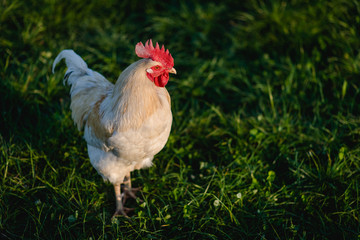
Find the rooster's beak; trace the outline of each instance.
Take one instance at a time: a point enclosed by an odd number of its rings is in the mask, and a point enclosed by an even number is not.
[[[170,73],[176,74],[177,73],[175,69],[176,68],[172,68],[169,72]]]

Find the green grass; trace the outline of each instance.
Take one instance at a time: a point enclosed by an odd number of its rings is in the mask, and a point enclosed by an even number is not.
[[[195,1],[163,3],[163,1],[98,1],[0,0],[0,127],[0,238],[5,239],[280,239],[356,239],[360,237],[360,51],[360,2],[356,0],[309,1],[305,0],[279,1]],[[91,68],[102,73],[113,83],[125,67],[138,59],[134,52],[135,43],[151,38],[162,43],[171,50],[178,74],[172,77],[167,87],[171,95],[174,120],[170,138],[166,146],[155,158],[153,168],[133,172],[133,185],[143,187],[140,197],[145,203],[130,201],[128,205],[137,208],[129,221],[124,218],[110,219],[115,207],[113,188],[102,180],[88,160],[86,144],[72,122],[70,109],[69,88],[62,85],[64,65],[58,67],[55,76],[51,72],[51,66],[55,57],[61,50],[71,48],[81,55]]]

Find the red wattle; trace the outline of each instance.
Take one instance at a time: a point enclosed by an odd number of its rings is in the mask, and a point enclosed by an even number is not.
[[[168,82],[169,78],[169,74],[167,73],[165,73],[156,77],[154,77],[149,73],[147,73],[147,77],[153,82],[154,82],[155,85],[159,87],[165,87],[165,86]]]

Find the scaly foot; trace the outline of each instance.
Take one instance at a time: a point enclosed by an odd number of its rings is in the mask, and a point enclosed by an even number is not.
[[[112,218],[120,216],[125,216],[123,217],[129,218],[128,213],[131,213],[129,212],[136,210],[133,208],[122,207],[122,208],[116,210],[112,217]]]
[[[122,193],[123,191],[122,196],[122,201],[124,205],[126,201],[129,197],[130,198],[137,200],[137,199],[141,202],[143,202],[143,200],[139,199],[136,195],[137,192],[141,190],[141,187],[135,188],[128,188],[127,186],[123,186]]]

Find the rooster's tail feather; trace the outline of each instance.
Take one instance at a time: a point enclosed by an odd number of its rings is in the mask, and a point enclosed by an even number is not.
[[[85,61],[77,54],[72,50],[71,49],[69,50],[65,50],[61,51],[57,57],[55,59],[52,67],[52,71],[54,74],[55,70],[55,66],[63,59],[65,59],[66,64],[68,68],[68,69],[65,74],[64,79],[64,85],[67,79],[68,81],[69,79],[70,74],[74,73],[74,75],[79,75],[77,76],[86,75],[92,76],[94,72],[90,69],[89,69]],[[74,83],[69,81],[68,84],[70,85]]]
[[[80,131],[92,110],[95,104],[106,95],[113,86],[110,82],[105,79],[102,75],[88,68],[86,62],[78,55],[72,50],[62,50],[59,54],[55,59],[52,68],[53,73],[56,65],[64,58],[68,68],[65,74],[64,79],[64,84],[66,83],[71,86],[70,94],[71,96],[71,103],[72,117],[74,120]]]

